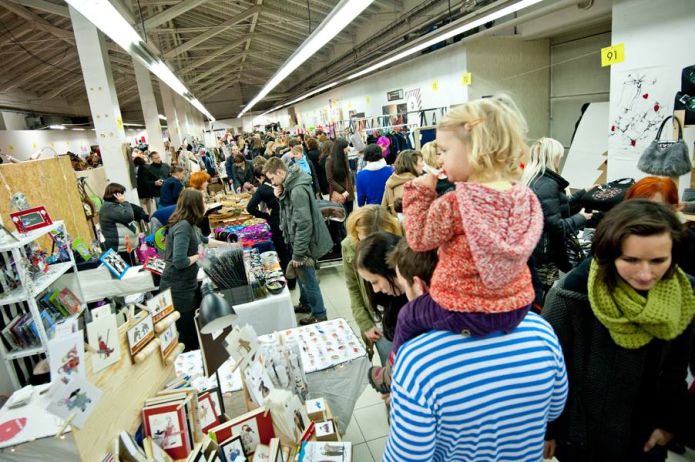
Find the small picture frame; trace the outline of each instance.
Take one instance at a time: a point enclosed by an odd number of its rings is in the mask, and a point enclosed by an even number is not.
[[[161,276],[164,270],[166,265],[165,261],[160,258],[152,257],[147,257],[143,265],[144,269],[153,273]]]
[[[112,249],[108,249],[104,254],[102,254],[99,258],[103,265],[107,267],[112,274],[119,279],[122,279],[128,270],[130,266],[123,260],[119,254]]]
[[[39,206],[20,211],[10,213],[11,219],[14,225],[20,233],[26,233],[53,224],[52,220],[46,210],[44,206]]]
[[[174,311],[173,299],[171,294],[171,290],[168,289],[154,296],[146,302],[146,308],[150,313],[152,315],[153,323],[157,323],[166,317]]]
[[[237,436],[229,439],[219,445],[218,450],[219,458],[224,462],[247,462],[248,460],[246,456],[242,442],[241,436]]]
[[[160,349],[162,358],[165,362],[166,359],[176,347],[178,344],[178,340],[179,336],[175,323],[172,323],[169,327],[162,332],[158,337],[160,341]]]
[[[219,387],[212,387],[214,388],[209,388],[199,393],[210,393],[210,396],[213,402],[217,417],[222,417],[225,413],[224,402],[222,393]]]
[[[135,356],[140,351],[154,338],[155,334],[151,315],[141,312],[138,317],[132,320],[130,326],[127,331],[128,342],[131,356]]]

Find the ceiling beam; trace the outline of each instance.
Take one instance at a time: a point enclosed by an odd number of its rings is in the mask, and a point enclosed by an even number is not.
[[[190,40],[175,48],[164,53],[162,58],[170,59],[189,50],[213,37],[221,32],[225,29],[241,22],[258,13],[260,10],[260,6],[253,6],[235,17],[224,22],[214,29],[208,31]]]
[[[212,75],[216,72],[223,71],[225,67],[229,66],[239,60],[245,54],[239,54],[230,59],[223,62],[207,70],[203,73],[198,75],[192,79],[187,83],[193,84],[205,78],[210,75]]]
[[[75,86],[83,83],[83,79],[75,79],[73,80],[69,80],[62,85],[58,87],[51,91],[45,93],[40,96],[43,98],[50,99],[54,98],[58,96],[65,91]]]
[[[227,53],[233,50],[240,45],[247,41],[246,36],[231,43],[227,46],[208,54],[204,57],[196,60],[181,69],[176,71],[182,74],[187,73],[213,60],[218,57]]]
[[[216,94],[220,92],[233,87],[239,84],[239,80],[237,79],[230,82],[224,82],[219,85],[212,88],[202,93],[201,94],[201,98],[205,98]],[[240,100],[243,101],[243,99],[240,94]]]
[[[41,11],[53,14],[64,17],[69,17],[69,12],[67,7],[65,6],[49,2],[45,0],[9,0],[10,2],[35,9]]]
[[[5,3],[3,7],[26,20],[34,23],[39,28],[61,39],[70,39],[74,37],[73,32],[55,26],[45,19],[39,16],[21,5],[13,3]]]
[[[32,71],[25,73],[20,76],[14,76],[9,84],[2,87],[2,92],[7,92],[19,87],[38,76],[46,73],[46,66],[36,66]],[[76,49],[74,51],[65,55],[64,50],[44,60],[50,63],[52,60],[64,58],[60,61],[64,62],[76,56]]]
[[[197,7],[208,1],[209,0],[186,0],[166,9],[160,13],[152,17],[145,20],[144,23],[145,30],[149,29],[153,29],[187,12],[188,11]]]

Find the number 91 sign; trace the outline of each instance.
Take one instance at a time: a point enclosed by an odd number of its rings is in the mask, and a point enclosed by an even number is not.
[[[610,66],[614,64],[622,63],[625,60],[624,43],[621,43],[616,45],[604,48],[601,49],[601,66],[603,67]]]

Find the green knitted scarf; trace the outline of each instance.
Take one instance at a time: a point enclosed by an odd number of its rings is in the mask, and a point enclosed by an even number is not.
[[[616,344],[627,349],[637,349],[649,343],[654,337],[665,340],[673,339],[682,333],[692,320],[695,313],[695,298],[692,287],[685,273],[678,266],[672,277],[659,281],[647,294],[646,299],[620,278],[616,287],[611,291],[598,275],[599,270],[597,262],[592,260],[588,282],[588,292],[591,308],[598,321],[607,328]]]

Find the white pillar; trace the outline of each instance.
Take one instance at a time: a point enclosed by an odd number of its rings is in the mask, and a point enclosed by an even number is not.
[[[175,107],[174,100],[175,95],[166,84],[160,81],[159,84],[160,92],[164,108],[164,114],[167,119],[167,124],[170,142],[172,143],[174,147],[178,149],[182,143],[182,138],[178,119]]]
[[[174,93],[174,101],[178,120],[180,129],[181,129],[182,137],[188,139],[189,144],[192,140],[191,138],[192,132],[189,122],[188,118],[187,111],[188,102],[180,96]]]
[[[126,194],[129,200],[138,203],[138,198],[134,182],[134,171],[131,167],[130,160],[124,154],[123,145],[126,141],[125,133],[106,44],[103,34],[89,21],[73,8],[69,7],[70,15],[80,62],[98,143],[100,147],[103,162],[107,177],[107,182],[114,182],[122,184],[126,189]]]
[[[164,162],[170,162],[169,153],[164,150],[164,144],[162,135],[162,131],[159,119],[159,114],[154,94],[149,70],[138,61],[134,59],[133,62],[138,89],[147,133],[147,140],[150,151],[156,151],[160,153]]]

